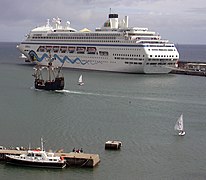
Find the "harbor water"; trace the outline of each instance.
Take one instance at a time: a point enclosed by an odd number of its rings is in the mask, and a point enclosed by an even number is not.
[[[38,91],[33,88],[33,66],[27,65],[19,58],[20,54],[16,48],[16,43],[0,43],[0,107],[0,145],[11,147],[21,146],[26,147],[39,147],[41,136],[45,141],[45,149],[55,151],[62,148],[66,152],[70,152],[74,148],[83,148],[85,153],[99,154],[101,161],[95,168],[69,168],[58,170],[19,167],[8,165],[3,162],[0,163],[0,178],[5,180],[16,179],[44,180],[69,179],[73,180],[86,179],[103,180],[107,179],[130,180],[139,179],[158,180],[162,179],[173,180],[206,179],[206,120],[205,116],[206,108],[206,77],[170,74],[166,75],[150,75],[117,73],[63,69],[65,80],[65,89],[64,93]],[[183,60],[198,60],[204,62],[206,46],[184,45],[178,45],[179,52],[183,54]],[[183,137],[178,137],[174,131],[174,125],[182,112],[184,116],[184,126],[187,134]],[[109,140],[120,140],[123,145],[120,151],[104,150],[104,143]],[[81,87],[77,83],[80,74],[82,74],[85,84]],[[191,49],[194,51],[191,56],[186,56],[191,53]]]

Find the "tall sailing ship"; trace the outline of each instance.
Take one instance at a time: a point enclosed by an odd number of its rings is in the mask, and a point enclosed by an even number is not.
[[[175,65],[179,58],[179,54],[174,44],[161,38],[159,34],[153,31],[148,30],[148,28],[132,27],[128,27],[128,15],[123,20],[119,20],[118,15],[110,13],[108,19],[101,28],[97,28],[93,32],[85,28],[85,29],[78,31],[71,27],[68,20],[66,26],[62,26],[60,18],[53,18],[52,23],[48,19],[46,25],[35,28],[28,34],[26,39],[16,47],[27,57],[30,62],[35,62],[46,66],[48,55],[50,52],[55,59],[53,62],[54,66],[60,66],[64,61],[64,67],[80,69],[94,70],[133,73],[169,73]]]

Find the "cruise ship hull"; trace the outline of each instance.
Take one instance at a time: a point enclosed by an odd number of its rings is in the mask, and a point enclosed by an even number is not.
[[[136,58],[124,57],[119,56],[115,57],[114,55],[120,55],[124,53],[120,50],[112,48],[111,50],[107,47],[108,56],[100,56],[98,53],[89,55],[85,54],[53,53],[52,54],[55,60],[52,62],[54,66],[61,66],[64,61],[64,67],[68,68],[84,70],[107,71],[112,72],[131,73],[154,74],[166,74],[170,72],[172,68],[164,65],[160,66],[154,65],[147,65],[148,58],[139,58],[141,61],[131,60]],[[28,59],[32,63],[37,63],[43,65],[47,65],[48,63],[47,59],[48,53],[44,52],[45,53],[37,52],[39,45],[23,44],[19,44],[18,48]],[[146,56],[146,53],[143,47],[139,48],[140,54],[139,56]],[[134,54],[135,50],[127,51],[127,57],[130,54]],[[25,53],[26,46],[30,48]],[[101,47],[99,51],[101,51],[101,49],[105,49],[105,47]]]

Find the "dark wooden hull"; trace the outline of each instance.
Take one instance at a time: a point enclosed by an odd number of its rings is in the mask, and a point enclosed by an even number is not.
[[[63,90],[64,88],[64,77],[58,77],[57,79],[56,77],[54,81],[47,81],[45,82],[41,80],[37,79],[35,79],[35,83],[34,84],[36,89],[40,89],[50,91],[59,90]]]
[[[8,157],[6,158],[6,162],[13,165],[24,166],[32,167],[45,168],[56,168],[61,169],[65,167],[66,167],[66,163],[64,162],[46,162],[36,161],[32,161],[21,159],[23,160],[19,159],[16,159]]]

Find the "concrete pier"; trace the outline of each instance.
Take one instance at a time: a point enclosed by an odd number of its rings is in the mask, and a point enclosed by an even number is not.
[[[79,153],[73,152],[67,153],[61,152],[63,153],[53,153],[57,156],[61,156],[66,160],[67,166],[68,167],[72,166],[81,167],[95,167],[100,161],[99,155],[97,154],[93,154]],[[5,161],[6,159],[6,155],[15,155],[26,154],[27,152],[28,151],[16,150],[4,149],[0,149],[0,160]]]
[[[86,167],[95,167],[100,161],[99,155],[97,154],[91,154],[81,153],[71,152],[69,153],[55,153],[55,155],[60,156],[65,158],[63,159],[65,159],[67,163],[67,167],[71,166]]]

